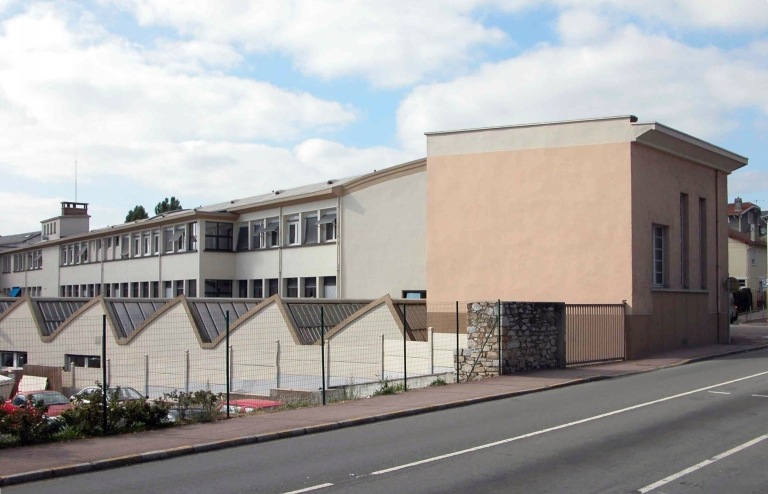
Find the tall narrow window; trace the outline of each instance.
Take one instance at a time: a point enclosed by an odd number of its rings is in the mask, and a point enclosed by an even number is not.
[[[298,216],[294,216],[286,218],[286,245],[296,245],[300,243],[299,220]]]
[[[319,223],[321,227],[322,231],[322,241],[327,242],[336,240],[336,210],[330,210],[322,213]]]
[[[251,249],[260,249],[264,247],[264,226],[262,220],[257,220],[252,223],[252,240]]]
[[[656,225],[654,224],[652,228],[653,235],[652,244],[653,259],[652,264],[652,285],[655,287],[662,287],[666,286],[666,264],[665,260],[666,244],[666,227],[661,225]]]
[[[294,298],[298,297],[299,293],[298,288],[298,278],[285,278],[285,296],[287,297]]]
[[[314,244],[318,243],[318,218],[316,213],[307,213],[304,217],[304,221],[303,244]]]
[[[680,264],[680,284],[682,288],[689,288],[689,236],[688,205],[688,194],[680,194]]]
[[[240,223],[238,229],[238,233],[236,249],[238,251],[244,251],[249,249],[249,237],[248,232],[249,228],[248,223]]]
[[[699,246],[700,276],[700,286],[703,290],[707,288],[707,223],[706,200],[705,198],[699,198]]]
[[[306,298],[317,298],[317,279],[314,277],[306,277],[302,278],[303,286],[303,292],[302,296]]]
[[[278,294],[278,279],[268,279],[267,282],[267,296],[270,297],[274,295]]]
[[[267,220],[267,224],[265,229],[266,239],[266,247],[279,247],[279,222],[277,218],[271,218]]]
[[[264,298],[263,280],[259,279],[254,279],[256,280],[252,280],[252,297],[259,299]]]

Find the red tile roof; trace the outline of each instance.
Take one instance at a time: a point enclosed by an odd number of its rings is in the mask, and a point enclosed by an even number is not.
[[[728,233],[729,237],[735,240],[751,246],[767,246],[766,240],[760,239],[752,241],[749,234],[743,233],[733,229],[729,229]]]

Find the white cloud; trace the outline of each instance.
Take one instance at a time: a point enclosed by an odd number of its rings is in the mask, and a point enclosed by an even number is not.
[[[172,26],[182,34],[211,40],[241,44],[251,52],[273,51],[289,54],[298,70],[325,79],[351,75],[367,78],[375,85],[386,86],[408,85],[421,80],[426,76],[454,70],[469,61],[478,47],[501,43],[507,38],[501,30],[487,27],[471,17],[471,12],[484,1],[393,0],[385,2],[370,2],[363,0],[267,0],[248,2],[233,0],[213,2],[179,2],[171,0],[115,0],[116,3],[133,12],[141,25]]]
[[[162,45],[156,52],[149,52],[123,40],[103,33],[86,16],[70,20],[49,4],[32,6],[26,13],[4,21],[0,26],[0,143],[0,170],[42,180],[70,179],[69,166],[77,154],[81,159],[83,176],[121,172],[115,167],[136,165],[135,159],[146,159],[145,151],[154,147],[159,151],[174,143],[196,141],[232,143],[258,141],[291,143],[303,138],[305,134],[335,129],[356,120],[355,110],[337,102],[320,99],[304,92],[288,91],[267,83],[209,72],[201,71],[201,67],[219,58],[219,64],[233,64],[238,58],[230,49],[207,42],[184,44],[173,61],[170,46]]]
[[[747,107],[768,108],[768,94],[759,88],[768,87],[768,59],[757,49],[726,51],[714,47],[694,48],[660,35],[648,35],[631,25],[615,30],[599,44],[578,42],[580,37],[566,37],[564,45],[538,47],[515,58],[484,66],[474,74],[448,82],[418,87],[403,101],[398,111],[398,131],[400,140],[408,149],[424,149],[423,132],[450,129],[636,113],[642,120],[657,120],[703,138],[714,138],[723,135],[738,124],[731,112]]]
[[[308,139],[294,148],[295,157],[308,168],[314,170],[325,178],[342,178],[358,174],[371,172],[376,169],[381,169],[423,157],[421,154],[380,146],[365,148],[359,148],[344,146],[338,143],[321,139]]]
[[[42,197],[28,193],[0,191],[0,217],[2,221],[0,225],[0,235],[6,235],[39,231],[41,220],[53,217],[60,211],[62,198],[52,197]]]

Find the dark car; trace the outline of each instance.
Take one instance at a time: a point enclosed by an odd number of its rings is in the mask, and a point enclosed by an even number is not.
[[[136,400],[145,400],[148,398],[132,387],[112,386],[107,389],[107,399],[110,400],[114,397],[120,402]],[[70,401],[80,401],[84,403],[89,403],[92,397],[96,392],[101,390],[101,387],[97,386],[90,386],[82,389],[70,397]]]
[[[45,415],[49,417],[55,417],[59,415],[64,411],[72,407],[70,401],[60,392],[48,390],[40,390],[36,391],[21,392],[15,395],[13,399],[7,401],[3,404],[3,408],[7,413],[28,406],[30,402],[34,404],[41,403],[46,407]]]

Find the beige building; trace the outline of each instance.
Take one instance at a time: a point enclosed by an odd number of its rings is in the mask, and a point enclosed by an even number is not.
[[[739,288],[749,288],[756,297],[762,299],[758,294],[764,291],[768,267],[767,263],[765,219],[762,215],[760,207],[750,202],[745,202],[737,197],[734,202],[727,205],[729,232],[728,245],[729,275],[737,280]]]
[[[568,303],[626,303],[627,358],[676,347],[728,341],[727,296],[724,283],[728,276],[726,204],[728,174],[748,163],[745,158],[658,123],[640,123],[632,116],[613,118],[456,131],[427,134],[427,288],[430,300],[492,300],[561,301]]]

